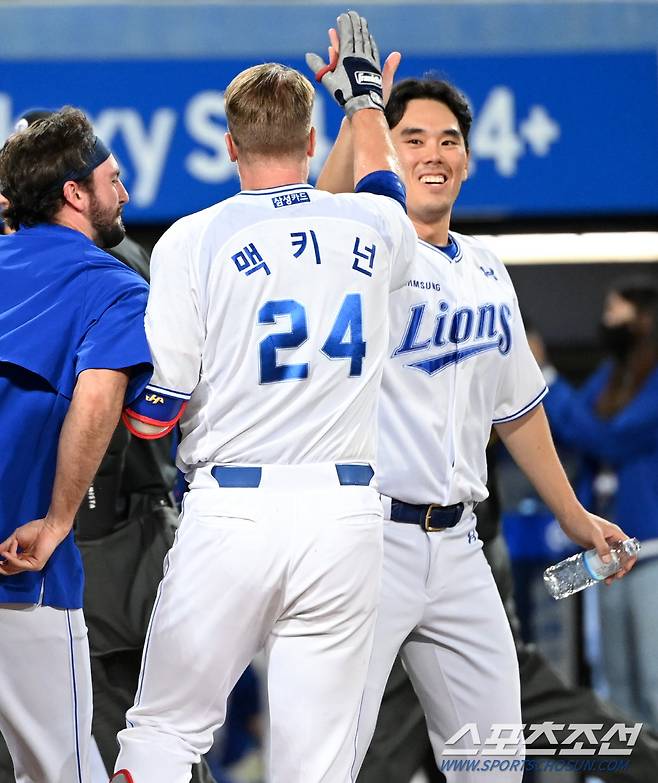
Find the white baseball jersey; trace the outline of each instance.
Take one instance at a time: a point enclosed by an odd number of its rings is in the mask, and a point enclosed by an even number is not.
[[[262,646],[266,654],[271,731],[269,771],[272,782],[348,781],[375,620],[383,549],[381,501],[368,479],[344,483],[337,463],[374,462],[377,395],[388,344],[388,303],[390,291],[405,284],[416,235],[401,206],[391,198],[366,193],[333,195],[299,184],[267,191],[245,192],[178,223],[162,238],[153,255],[152,280],[146,323],[155,369],[147,404],[167,410],[172,396],[190,400],[181,420],[182,436],[178,461],[190,481],[176,541],[170,553],[149,630],[135,704],[126,717],[130,727],[121,733],[117,769],[128,769],[137,781],[189,781],[190,765],[211,747],[214,730],[224,722],[228,697],[242,671]],[[214,463],[223,463],[234,476],[245,475],[237,466],[257,466],[258,484],[226,484]],[[177,643],[181,638],[194,640],[193,646]]]
[[[190,401],[181,420],[182,440],[178,453],[178,466],[185,472],[204,463],[289,463],[336,461],[375,461],[376,401],[388,339],[387,292],[404,285],[416,238],[413,227],[398,203],[387,197],[365,193],[332,195],[305,185],[292,185],[269,190],[245,191],[206,210],[178,221],[160,240],[153,251],[146,329],[155,368],[150,390]]]
[[[478,240],[452,233],[452,254],[419,240],[407,285],[391,295],[390,357],[385,366],[379,417],[378,482],[381,493],[408,503],[449,505],[464,501],[467,507],[456,526],[428,533],[419,525],[388,521],[384,526],[384,560],[379,607],[368,677],[360,714],[354,771],[359,769],[375,729],[379,707],[391,667],[398,651],[422,704],[437,765],[442,760],[447,741],[468,721],[476,724],[481,736],[486,736],[494,723],[514,725],[521,723],[518,667],[509,624],[476,533],[472,503],[486,498],[486,448],[492,423],[509,421],[524,414],[540,401],[547,389],[528,346],[513,286],[501,261]],[[491,781],[517,783],[523,773],[503,766],[490,770]],[[446,771],[449,783],[476,783],[477,773]]]
[[[455,257],[419,239],[407,285],[391,295],[390,357],[385,367],[380,405],[380,438],[377,465],[380,492],[408,503],[449,505],[463,501],[481,501],[487,496],[485,451],[492,424],[510,421],[529,411],[546,393],[546,384],[528,345],[513,285],[502,262],[484,244],[473,238],[451,232]]]

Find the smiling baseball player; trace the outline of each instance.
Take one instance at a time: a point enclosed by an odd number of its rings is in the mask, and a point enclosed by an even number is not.
[[[266,649],[271,733],[270,777],[280,783],[346,783],[353,761],[357,718],[369,659],[381,565],[381,504],[371,482],[375,452],[376,398],[388,342],[388,290],[403,285],[416,236],[404,212],[404,189],[392,169],[395,157],[383,114],[379,62],[364,20],[353,12],[341,16],[339,25],[346,54],[326,78],[354,124],[356,194],[330,195],[305,185],[315,137],[310,122],[314,89],[302,74],[277,64],[258,65],[239,74],[225,91],[229,155],[238,163],[242,193],[174,225],[155,247],[146,324],[155,370],[147,395],[125,417],[132,428],[145,435],[164,433],[182,413],[178,461],[189,483],[177,539],[169,555],[146,642],[135,705],[127,714],[128,728],[120,733],[116,783],[186,783],[192,763],[212,745],[213,731],[224,722],[227,697],[241,673],[261,647]]]
[[[449,231],[452,207],[468,172],[468,136],[472,117],[466,101],[453,86],[440,80],[407,80],[395,85],[385,111],[407,183],[407,207],[418,236],[408,283],[390,298],[391,334],[379,409],[380,432],[377,473],[386,515],[382,591],[367,685],[359,721],[356,775],[373,734],[386,680],[399,651],[422,705],[438,765],[445,753],[478,752],[497,724],[509,725],[498,746],[487,747],[488,779],[509,783],[521,780],[523,751],[518,668],[510,627],[475,529],[474,506],[487,496],[485,450],[492,424],[572,539],[605,555],[609,542],[626,537],[618,527],[585,511],[576,499],[556,456],[541,403],[547,387],[528,347],[514,289],[503,263],[478,240]],[[345,123],[318,184],[331,191],[346,189],[352,158],[349,123]],[[476,770],[452,770],[445,773],[450,782],[473,783],[481,777]],[[391,79],[396,58],[389,58],[385,71]]]

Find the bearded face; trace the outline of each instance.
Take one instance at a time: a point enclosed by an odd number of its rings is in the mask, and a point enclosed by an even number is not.
[[[122,218],[122,211],[124,206],[128,201],[128,194],[121,181],[119,169],[114,158],[111,154],[108,159],[94,170],[90,191],[89,212],[88,216],[94,236],[94,242],[101,248],[112,248],[121,242],[125,235],[125,229]]]

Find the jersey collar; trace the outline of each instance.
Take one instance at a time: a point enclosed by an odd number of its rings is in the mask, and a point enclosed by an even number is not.
[[[19,232],[24,235],[53,237],[58,236],[63,237],[67,236],[96,246],[94,242],[90,238],[80,230],[59,224],[53,223],[40,223],[33,226],[26,226],[22,224],[19,227]]]
[[[461,246],[457,239],[454,235],[449,234],[450,246],[446,248],[443,248],[427,242],[419,237],[418,238],[419,243],[425,247],[430,249],[438,253],[445,258],[451,263],[459,263],[461,260],[463,255]]]
[[[307,183],[301,183],[299,184],[289,184],[280,186],[273,188],[254,190],[243,190],[239,192],[239,195],[259,196],[268,195],[275,195],[292,191],[307,190],[314,190],[315,188],[311,185]]]

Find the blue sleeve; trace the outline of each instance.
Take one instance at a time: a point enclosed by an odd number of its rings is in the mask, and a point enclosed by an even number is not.
[[[589,456],[617,465],[658,448],[658,388],[653,395],[642,392],[622,411],[610,419],[600,419],[586,402],[586,397],[577,392],[563,379],[559,378],[552,385],[544,401],[544,405],[553,433],[559,441]]]
[[[406,212],[406,190],[405,186],[398,176],[393,172],[389,170],[379,170],[371,173],[362,178],[357,184],[355,188],[355,193],[364,192],[387,196],[398,202]]]
[[[576,392],[583,403],[589,408],[593,409],[597,400],[607,383],[612,369],[612,362],[606,361],[594,372]]]
[[[89,315],[89,325],[77,350],[75,371],[76,377],[86,369],[97,369],[130,370],[130,379],[125,399],[127,405],[141,395],[152,374],[151,358],[144,327],[144,316],[148,293],[148,286],[132,270],[107,270],[103,275],[94,294]]]

